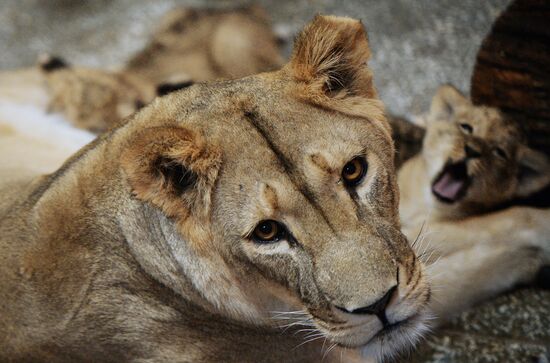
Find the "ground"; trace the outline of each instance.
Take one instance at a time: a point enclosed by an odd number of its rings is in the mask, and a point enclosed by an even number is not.
[[[454,320],[444,328],[438,331],[421,346],[420,350],[410,357],[406,357],[403,361],[418,363],[492,363],[500,362],[535,363],[547,363],[550,359],[550,291],[534,289],[521,289],[483,304],[463,314]]]

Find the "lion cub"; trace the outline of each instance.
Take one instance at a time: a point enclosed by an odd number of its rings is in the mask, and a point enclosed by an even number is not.
[[[398,181],[401,193],[400,210],[403,232],[412,240],[416,240],[424,225],[430,244],[417,242],[415,248],[428,255],[430,260],[441,259],[431,268],[436,288],[433,302],[434,308],[440,317],[445,318],[483,298],[509,288],[517,283],[531,280],[542,265],[550,261],[550,211],[526,207],[513,207],[498,211],[494,211],[515,198],[530,196],[550,183],[550,165],[545,155],[528,147],[525,138],[517,124],[504,118],[497,109],[472,105],[470,101],[451,86],[442,86],[433,98],[421,153],[405,163],[398,173]]]

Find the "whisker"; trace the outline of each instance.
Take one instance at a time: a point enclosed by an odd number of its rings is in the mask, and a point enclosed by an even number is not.
[[[422,224],[420,229],[415,239],[411,245],[412,249],[413,247],[413,250],[423,232],[426,223],[426,219],[425,219]]]
[[[335,348],[337,345],[337,343],[333,343],[324,353],[321,360],[322,362],[328,354],[329,354],[331,350]]]
[[[319,334],[312,337],[306,340],[299,344],[295,347],[292,349],[295,350],[301,346],[308,343],[312,342],[316,340],[324,337],[324,335],[321,331]]]

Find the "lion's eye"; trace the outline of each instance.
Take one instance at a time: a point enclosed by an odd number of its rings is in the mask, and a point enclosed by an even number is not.
[[[473,128],[470,124],[466,123],[460,123],[459,125],[462,131],[466,132],[464,133],[472,134],[473,130]]]
[[[352,160],[346,164],[342,170],[342,178],[346,186],[355,186],[359,184],[363,179],[367,171],[368,166],[366,161],[364,157],[357,157]]]
[[[283,238],[285,234],[285,228],[279,223],[273,220],[264,220],[259,223],[254,230],[252,236],[253,240],[259,243],[266,243],[275,242]]]
[[[501,148],[499,147],[495,147],[493,150],[493,152],[496,156],[501,158],[503,159],[507,159],[507,155],[505,151]]]

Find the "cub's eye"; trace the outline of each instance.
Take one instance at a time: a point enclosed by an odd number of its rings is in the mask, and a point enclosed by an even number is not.
[[[367,171],[368,166],[366,161],[364,157],[356,157],[345,165],[342,170],[342,178],[346,186],[355,186],[359,184],[363,179]]]
[[[470,124],[466,123],[460,123],[459,125],[462,131],[464,131],[466,133],[471,134],[473,132],[473,128]]]
[[[493,149],[494,156],[495,155],[503,159],[507,159],[507,155],[505,151],[502,148],[498,147],[497,147]]]
[[[273,220],[264,220],[259,223],[255,228],[252,235],[253,240],[259,243],[268,243],[275,242],[285,237],[285,228],[279,223]]]

